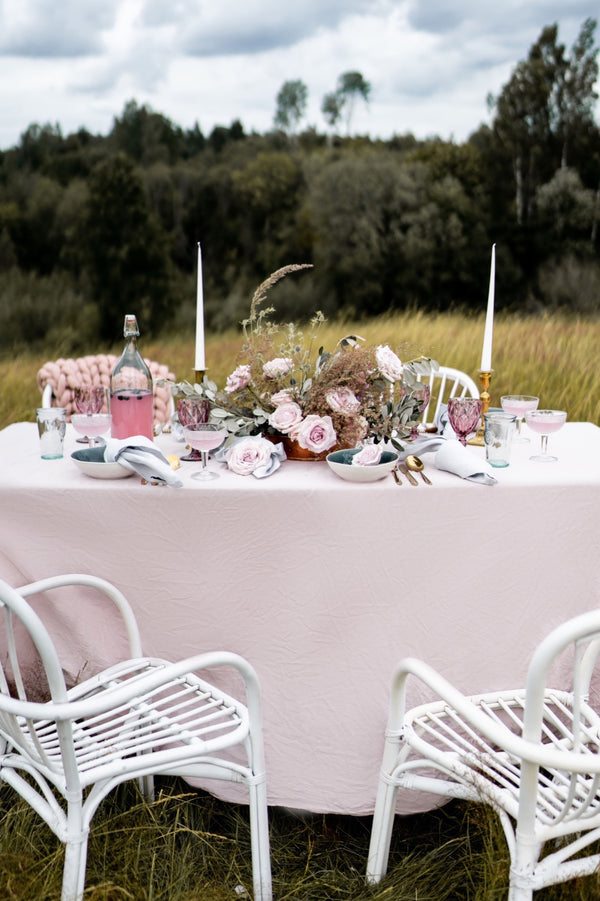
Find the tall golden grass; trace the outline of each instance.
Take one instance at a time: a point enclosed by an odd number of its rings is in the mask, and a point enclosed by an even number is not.
[[[535,317],[497,315],[494,327],[493,360],[494,372],[490,389],[492,406],[499,405],[501,395],[508,393],[536,394],[542,407],[566,410],[570,420],[590,421],[600,425],[600,368],[595,366],[600,336],[600,319],[561,315]],[[326,322],[318,332],[318,344],[332,350],[340,338],[347,334],[358,334],[371,343],[389,343],[404,359],[423,353],[443,363],[468,372],[477,383],[484,326],[483,317],[472,317],[459,313],[424,314],[407,312],[361,322],[341,320]],[[49,359],[58,355],[26,355],[0,362],[0,428],[19,420],[34,420],[40,397],[36,382],[36,371]],[[193,379],[194,341],[193,337],[165,337],[153,342],[139,342],[143,355],[169,365],[179,379]],[[207,374],[221,386],[234,366],[242,343],[242,328],[217,335],[208,335],[206,345]],[[120,348],[95,347],[87,352],[120,352]]]

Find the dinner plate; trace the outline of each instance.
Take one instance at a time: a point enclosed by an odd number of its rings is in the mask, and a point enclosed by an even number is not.
[[[104,457],[105,445],[96,447],[90,447],[76,451],[71,454],[71,458],[81,471],[86,475],[93,478],[102,479],[117,479],[126,478],[133,475],[133,471],[116,462],[105,462]]]
[[[355,482],[371,482],[384,478],[394,467],[398,460],[398,453],[390,451],[382,451],[379,464],[367,466],[352,465],[352,457],[359,452],[362,448],[355,448],[336,451],[329,454],[326,459],[328,464],[334,473],[343,479]]]

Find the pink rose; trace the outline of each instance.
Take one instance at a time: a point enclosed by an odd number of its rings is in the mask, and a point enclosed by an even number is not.
[[[263,375],[267,378],[271,378],[275,379],[286,375],[293,369],[293,360],[286,358],[276,358],[263,364]]]
[[[382,449],[380,445],[372,444],[367,444],[356,454],[352,458],[352,465],[370,466],[379,464],[381,457]]]
[[[275,429],[286,434],[302,421],[302,411],[299,405],[293,402],[288,402],[280,405],[276,409],[269,417],[269,424]]]
[[[273,405],[277,406],[288,403],[293,402],[293,395],[289,389],[284,389],[271,395],[270,400]]]
[[[360,408],[360,402],[349,388],[341,387],[342,388],[333,389],[327,392],[326,397],[327,402],[334,412],[342,414],[347,416],[357,412]]]
[[[297,441],[300,446],[315,453],[320,453],[329,449],[335,445],[337,441],[336,433],[334,429],[332,420],[330,416],[321,417],[312,413],[307,417],[289,433],[292,438]]]
[[[228,393],[234,393],[243,389],[251,382],[251,369],[249,365],[240,365],[227,377],[225,391]]]
[[[241,475],[248,475],[253,473],[256,469],[268,465],[273,451],[273,444],[264,438],[248,437],[236,443],[227,451],[225,459],[229,470]]]
[[[391,382],[395,382],[401,380],[403,373],[403,366],[397,355],[387,346],[379,345],[376,350],[376,359],[379,370],[383,376]]]

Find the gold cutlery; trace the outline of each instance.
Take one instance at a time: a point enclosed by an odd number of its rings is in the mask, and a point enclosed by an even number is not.
[[[423,480],[426,484],[431,486],[432,482],[424,472],[424,465],[421,459],[414,455],[408,455],[405,461],[407,468],[412,471],[420,473]]]
[[[407,467],[405,463],[404,465],[400,467],[404,475],[405,475],[412,486],[418,486],[418,482],[417,480]]]

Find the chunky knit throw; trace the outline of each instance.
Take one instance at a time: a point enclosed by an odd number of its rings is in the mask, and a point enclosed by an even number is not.
[[[107,388],[110,386],[110,376],[119,357],[113,355],[92,355],[74,359],[60,359],[48,362],[37,372],[37,381],[42,393],[47,384],[52,385],[52,406],[64,407],[67,412],[67,419],[70,420],[71,413],[76,412],[74,404],[74,388],[84,385],[102,385]],[[160,387],[154,384],[154,422],[164,423],[168,421],[171,413],[171,396],[168,387]],[[175,379],[174,375],[166,365],[145,359],[154,380],[165,378]]]

